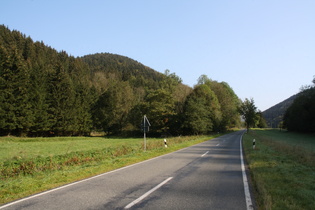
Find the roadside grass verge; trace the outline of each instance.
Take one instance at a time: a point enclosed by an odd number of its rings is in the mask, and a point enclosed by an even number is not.
[[[311,135],[299,134],[276,130],[251,130],[248,134],[244,134],[243,139],[243,145],[255,191],[255,196],[258,209],[314,209],[315,205],[315,136]],[[253,151],[252,144],[254,138],[256,141],[256,149]]]
[[[146,147],[146,151],[143,150],[144,146],[143,139],[127,138],[123,139],[117,138],[91,137],[65,137],[43,138],[27,138],[5,137],[0,137],[0,205],[17,199],[47,190],[86,178],[139,162],[209,140],[219,136],[220,135],[213,135],[211,136],[190,136],[167,138],[168,148],[165,148],[163,139],[147,139]]]

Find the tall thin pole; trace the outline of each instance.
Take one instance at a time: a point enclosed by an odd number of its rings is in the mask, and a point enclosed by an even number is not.
[[[146,133],[144,131],[144,151],[146,151]]]
[[[144,151],[146,151],[146,123],[145,116],[146,118],[145,114],[143,119],[144,131]]]

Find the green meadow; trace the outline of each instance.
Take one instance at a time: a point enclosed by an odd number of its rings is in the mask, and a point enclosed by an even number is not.
[[[284,131],[274,130],[251,130],[248,134],[244,134],[243,139],[244,149],[254,187],[256,202],[258,209],[314,209],[315,205],[315,134],[302,134]],[[252,142],[254,138],[256,141],[256,148],[252,149]]]
[[[163,139],[159,138],[148,138],[146,142],[146,151],[144,151],[144,138],[115,138],[93,137],[64,137],[42,138],[32,138],[0,137],[0,204],[2,204],[49,189],[109,171],[148,159],[174,151],[217,137],[217,134],[212,136],[191,136],[167,138],[168,147],[165,148]]]
[[[148,138],[145,152],[143,138],[123,138],[85,137],[26,138],[8,137],[0,137],[0,205],[35,193],[36,193],[112,170],[187,147],[210,139],[217,136],[192,136],[186,137],[167,138],[168,148],[164,147],[163,138]],[[315,136],[276,130],[251,130],[248,134],[244,134],[243,139],[244,149],[254,187],[254,192],[258,209],[312,209],[315,205]],[[256,139],[256,150],[252,149],[252,139]]]

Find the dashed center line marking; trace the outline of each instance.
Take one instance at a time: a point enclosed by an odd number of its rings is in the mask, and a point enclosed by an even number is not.
[[[130,203],[126,206],[125,207],[124,209],[128,209],[130,208],[145,198],[152,193],[165,184],[173,178],[174,177],[169,177],[169,178],[165,180],[158,185],[147,192],[141,196],[137,199]]]
[[[220,144],[220,143],[216,145],[217,146],[221,145]]]
[[[206,155],[206,154],[210,152],[208,151],[206,152],[202,155],[200,156],[202,157]]]

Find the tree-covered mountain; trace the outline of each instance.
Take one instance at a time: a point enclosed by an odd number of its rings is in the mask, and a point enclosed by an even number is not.
[[[30,38],[18,31],[13,31],[2,25],[0,31],[0,135],[19,135],[38,136],[61,135],[87,135],[93,130],[101,130],[109,134],[133,133],[140,132],[140,125],[143,115],[147,115],[152,125],[150,132],[160,135],[165,134],[177,135],[184,134],[204,134],[209,132],[225,130],[238,125],[240,120],[237,110],[239,103],[239,99],[228,84],[207,79],[192,88],[184,85],[177,75],[167,70],[162,74],[134,60],[124,56],[107,53],[101,53],[79,57],[70,56],[64,51],[59,52],[41,42],[35,42]],[[201,125],[207,127],[201,129]]]
[[[296,94],[281,102],[262,112],[263,116],[265,119],[267,123],[268,127],[274,128],[278,128],[281,124],[283,120],[284,115],[289,106],[290,107],[294,100],[297,96],[297,94]]]

